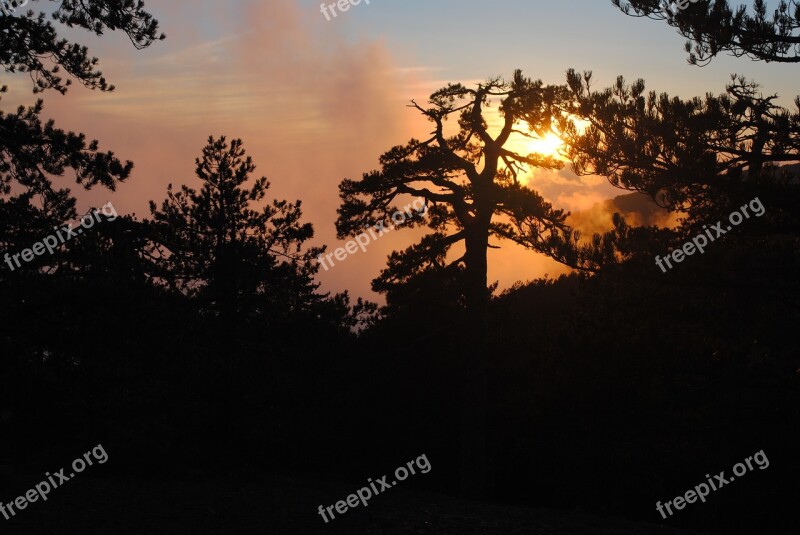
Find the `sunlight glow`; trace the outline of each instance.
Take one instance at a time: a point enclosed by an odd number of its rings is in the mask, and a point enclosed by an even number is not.
[[[560,159],[559,150],[564,144],[563,140],[554,134],[548,133],[543,137],[545,138],[528,140],[527,145],[528,151]]]
[[[564,141],[554,133],[546,133],[542,138],[531,138],[520,135],[515,135],[509,140],[508,147],[511,150],[521,155],[526,156],[533,154],[542,157],[551,157],[556,160],[564,160],[559,151],[564,148]],[[540,172],[538,168],[528,166],[526,172],[522,173],[518,176],[518,180],[524,185],[530,185],[537,173]],[[525,124],[520,130],[526,131]]]

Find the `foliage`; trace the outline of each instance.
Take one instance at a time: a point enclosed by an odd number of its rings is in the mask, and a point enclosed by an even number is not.
[[[570,119],[562,121],[562,132],[569,145],[569,153],[577,173],[606,176],[617,187],[647,194],[665,208],[685,214],[684,230],[688,233],[728,215],[757,196],[767,207],[774,229],[779,225],[784,232],[800,228],[796,215],[800,202],[797,167],[800,162],[800,98],[795,100],[796,110],[789,110],[776,104],[777,95],[763,95],[756,83],[734,76],[725,93],[717,96],[710,94],[685,100],[664,93],[646,92],[643,79],[628,85],[621,76],[612,87],[597,91],[591,87],[592,73],[568,70],[568,83],[573,100],[564,110],[565,117],[579,117],[590,124],[582,133]]]
[[[769,62],[800,63],[800,4],[795,0],[780,0],[770,17],[765,0],[755,0],[752,7],[745,5],[733,7],[728,0],[700,0],[674,13],[664,7],[675,2],[671,0],[612,0],[613,4],[629,15],[666,21],[688,40],[685,46],[690,64],[704,66],[720,53],[727,52],[736,57],[749,57],[754,60]]]
[[[392,148],[380,157],[381,169],[364,174],[360,181],[345,179],[340,185],[341,206],[336,226],[340,237],[356,234],[364,227],[391,217],[393,202],[401,195],[423,197],[427,208],[427,219],[420,213],[412,214],[401,227],[427,226],[431,231],[415,245],[390,257],[388,269],[374,282],[375,289],[388,291],[393,285],[406,283],[425,271],[449,272],[463,268],[466,303],[477,306],[487,297],[486,256],[490,238],[506,239],[577,268],[595,269],[600,261],[608,260],[609,247],[593,248],[594,257],[578,246],[578,237],[566,223],[567,212],[555,208],[535,191],[521,184],[520,175],[530,168],[558,169],[562,164],[551,155],[520,153],[509,148],[508,143],[513,134],[534,140],[550,131],[556,107],[565,94],[563,88],[531,80],[517,70],[510,81],[493,78],[473,89],[454,83],[432,94],[427,109],[412,101],[411,106],[425,116],[435,128],[427,140],[412,139],[404,145]],[[488,108],[496,104],[503,123],[495,136],[490,133]],[[454,133],[448,134],[445,123],[455,116],[458,127]],[[455,245],[463,246],[464,254],[453,259],[448,254]]]

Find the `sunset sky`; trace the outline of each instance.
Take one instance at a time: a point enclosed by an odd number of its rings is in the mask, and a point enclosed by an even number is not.
[[[267,176],[272,184],[270,198],[302,199],[306,220],[315,224],[315,242],[336,249],[335,227],[339,182],[377,168],[378,157],[392,146],[429,132],[429,125],[405,105],[413,98],[421,100],[448,82],[474,83],[496,75],[509,76],[516,68],[547,83],[564,83],[566,68],[594,71],[597,88],[608,86],[619,73],[631,81],[641,76],[649,88],[685,97],[722,92],[731,72],[762,82],[765,93],[780,93],[782,104],[789,107],[799,88],[796,68],[722,56],[703,69],[687,65],[682,38],[664,23],[623,16],[608,0],[502,0],[488,3],[471,0],[373,0],[353,7],[328,22],[316,0],[146,0],[146,7],[158,19],[167,39],[137,52],[122,33],[114,33],[98,38],[84,32],[68,31],[64,34],[88,46],[117,90],[107,95],[75,85],[65,97],[51,91],[45,94],[44,116],[54,118],[58,127],[84,133],[100,142],[102,147],[136,163],[132,178],[113,193],[101,189],[79,194],[80,208],[112,201],[119,212],[148,216],[147,201],[164,199],[167,183],[197,185],[193,164],[209,135],[241,138],[257,165],[256,176]],[[391,250],[408,247],[415,239],[408,233],[393,233],[319,276],[325,290],[349,290],[355,295],[375,299],[368,282],[378,274]],[[562,172],[536,172],[530,184],[558,207],[577,211],[622,193],[597,177],[576,177],[566,168]],[[507,243],[490,253],[489,281],[499,280],[501,286],[565,271],[556,263]],[[4,109],[35,100],[28,77],[5,78],[11,89],[4,97]],[[33,1],[31,7],[41,9],[42,2]]]

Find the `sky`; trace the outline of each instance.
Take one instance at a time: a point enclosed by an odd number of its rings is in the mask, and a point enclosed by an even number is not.
[[[257,166],[255,177],[266,176],[272,185],[267,197],[302,201],[306,221],[315,224],[314,244],[327,244],[329,252],[339,246],[334,225],[339,204],[338,185],[344,177],[354,179],[378,167],[378,157],[389,148],[428,133],[431,126],[407,105],[412,98],[424,103],[430,93],[453,81],[470,85],[493,76],[509,77],[518,67],[527,76],[554,84],[564,83],[566,69],[593,70],[596,88],[608,87],[620,74],[630,81],[643,77],[648,89],[685,97],[723,92],[732,72],[760,82],[765,93],[779,93],[783,105],[790,107],[800,80],[796,67],[721,56],[702,69],[687,64],[683,38],[664,23],[625,16],[607,0],[369,0],[327,19],[316,0],[146,0],[145,4],[168,37],[139,52],[122,33],[112,33],[99,37],[69,28],[63,34],[87,46],[116,90],[112,93],[95,92],[76,84],[65,96],[46,92],[44,114],[62,128],[81,132],[135,165],[132,177],[114,192],[103,189],[76,192],[80,208],[112,201],[118,212],[146,218],[148,200],[162,201],[168,184],[198,186],[193,165],[209,135],[241,139]],[[318,276],[324,289],[380,300],[370,289],[370,282],[385,265],[388,253],[411,245],[419,235],[406,231],[389,234]],[[567,168],[561,171],[533,173],[528,184],[559,208],[583,212],[625,192],[611,187],[603,177],[577,177]],[[568,271],[556,262],[508,243],[500,243],[502,249],[489,251],[489,279],[504,288],[514,283]],[[18,74],[3,78],[10,90],[3,98],[3,110],[36,101],[28,77]],[[39,10],[46,3],[34,0],[29,5]]]

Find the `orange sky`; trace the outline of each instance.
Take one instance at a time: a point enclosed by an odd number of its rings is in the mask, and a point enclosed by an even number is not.
[[[148,200],[162,201],[168,183],[196,185],[194,162],[209,135],[242,138],[257,167],[257,176],[266,175],[272,183],[271,198],[302,199],[306,218],[316,226],[315,243],[326,243],[330,251],[341,245],[335,238],[334,222],[339,204],[337,184],[345,177],[354,178],[377,167],[378,157],[390,147],[429,133],[429,124],[406,105],[413,97],[423,102],[430,93],[449,82],[471,83],[481,77],[512,74],[500,70],[507,62],[458,75],[442,63],[432,64],[410,47],[395,45],[396,36],[378,37],[362,17],[381,17],[379,2],[359,6],[328,23],[309,2],[238,0],[231,2],[209,2],[202,0],[173,0],[146,4],[159,20],[168,38],[143,51],[135,51],[123,35],[108,34],[99,39],[84,32],[68,32],[101,59],[101,69],[118,90],[108,95],[76,85],[64,96],[46,92],[44,116],[54,118],[60,128],[84,132],[121,157],[135,161],[134,176],[115,193],[100,189],[79,195],[79,209],[111,200],[119,212],[146,216]],[[390,234],[318,277],[326,290],[349,290],[355,295],[376,299],[368,285],[384,265],[390,251],[410,245],[415,239],[407,232]],[[620,193],[598,177],[577,178],[567,169],[560,172],[537,172],[530,183],[558,207],[578,211]],[[506,243],[502,250],[490,250],[490,281],[499,280],[502,289],[517,281],[565,272],[557,263]],[[35,101],[27,77],[5,78],[11,91],[3,97],[5,108]],[[524,73],[551,83],[563,83],[563,70],[571,66],[589,68],[574,51],[559,59],[560,73],[548,67],[549,78],[529,67]],[[707,90],[722,91],[726,79],[721,79]],[[496,28],[487,40],[497,39],[504,33]],[[675,41],[674,55],[680,57],[679,43]]]

